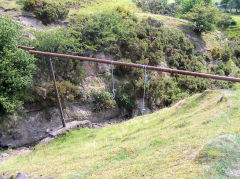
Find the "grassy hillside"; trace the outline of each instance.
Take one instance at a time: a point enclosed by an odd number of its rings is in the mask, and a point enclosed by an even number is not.
[[[48,145],[41,145],[37,146],[35,151],[27,155],[14,158],[8,160],[0,163],[0,173],[5,172],[18,172],[18,171],[36,176],[53,176],[61,178],[118,178],[122,177],[131,178],[148,177],[159,178],[181,178],[194,177],[209,174],[208,163],[200,163],[195,160],[196,157],[207,142],[219,136],[227,134],[239,134],[240,130],[240,115],[239,111],[240,91],[205,91],[204,93],[195,95],[182,101],[171,107],[163,109],[152,114],[139,117],[117,125],[107,127],[101,130],[95,130],[83,129],[72,132],[65,136],[56,140]],[[215,171],[215,169],[210,167],[210,170]]]
[[[237,22],[237,25],[233,26],[230,26],[230,27],[225,30],[227,31],[225,31],[229,38],[235,38],[240,39],[240,15],[237,15],[233,14],[231,15],[233,19]]]

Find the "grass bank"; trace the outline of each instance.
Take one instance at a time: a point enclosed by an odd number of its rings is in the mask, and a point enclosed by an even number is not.
[[[239,110],[240,92],[234,91],[207,91],[203,93],[195,95],[182,101],[171,107],[163,109],[152,114],[141,116],[115,126],[110,126],[100,130],[96,130],[82,129],[77,131],[71,132],[67,135],[54,141],[47,145],[41,145],[37,146],[35,151],[27,155],[9,159],[0,164],[0,173],[5,172],[21,172],[29,174],[33,176],[52,176],[60,178],[117,178],[121,177],[132,178],[146,177],[177,178],[183,178],[201,176],[207,169],[207,164],[200,163],[195,161],[196,157],[207,142],[219,136],[226,134],[239,134],[240,118]]]

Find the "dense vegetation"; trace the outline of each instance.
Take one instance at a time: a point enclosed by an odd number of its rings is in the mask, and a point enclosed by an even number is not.
[[[173,16],[176,16],[178,12],[179,5],[176,3],[172,3],[170,4],[166,1],[168,0],[152,0],[148,1],[144,0],[134,0],[134,1],[137,5],[137,6],[141,8],[145,11],[150,12],[156,14],[161,14]]]
[[[138,63],[148,65],[158,65],[163,64],[173,68],[184,70],[213,73],[217,73],[223,75],[230,75],[232,71],[231,65],[225,66],[232,57],[224,57],[225,52],[220,52],[222,57],[213,59],[223,61],[208,69],[205,65],[209,57],[200,53],[194,55],[194,47],[190,41],[179,31],[164,27],[162,23],[151,18],[140,20],[123,7],[119,7],[112,11],[104,13],[82,16],[76,16],[70,19],[69,27],[66,29],[60,29],[53,32],[35,32],[36,40],[30,42],[34,46],[39,50],[62,53],[66,53],[78,55],[91,56],[99,52],[104,52],[105,55],[114,57],[117,60]],[[170,75],[160,80],[162,74],[150,72],[148,74],[150,83],[147,86],[147,106],[153,109],[157,109],[161,107],[167,106],[180,99],[192,93],[199,92],[207,89],[206,81],[198,78],[175,75]],[[127,81],[117,84],[117,92],[115,100],[117,104],[120,108],[125,108],[131,114],[132,110],[136,108],[136,99],[142,98],[144,77],[143,70],[118,66],[114,72],[119,79],[128,79]],[[61,63],[54,61],[59,80],[68,80],[73,85],[79,85],[85,76],[80,62],[76,61],[69,61],[61,59]],[[106,110],[113,107],[114,102],[110,101],[110,96],[106,93],[93,91],[92,95],[95,100],[94,111]],[[41,60],[36,63],[40,71],[48,73],[48,68],[46,60]],[[227,87],[228,83],[221,83],[216,85]],[[96,96],[101,94],[103,95],[100,102]],[[103,103],[110,107],[103,107]]]
[[[194,23],[194,30],[201,33],[202,32],[211,31],[214,29],[214,25],[217,24],[218,16],[218,11],[216,7],[209,5],[203,2],[200,3],[195,5],[185,16],[187,18],[193,21]],[[228,23],[225,23],[225,27],[227,24]]]
[[[63,19],[66,18],[69,12],[69,6],[66,2],[62,1],[55,1],[37,0],[25,0],[24,3],[24,10],[28,11],[32,11],[36,16],[38,18],[45,24],[48,24],[53,22],[59,19]]]
[[[22,34],[20,29],[20,25],[8,18],[0,17],[0,113],[12,112],[23,103],[23,100],[28,96],[24,94],[26,93],[26,88],[30,86],[32,81],[32,76],[35,68],[34,63],[35,59],[28,53],[18,48],[18,45],[23,41]]]
[[[108,12],[86,15],[75,15],[69,18],[69,22],[68,27],[50,31],[31,31],[36,38],[27,44],[36,47],[36,49],[45,51],[78,55],[90,56],[102,52],[106,55],[117,60],[148,65],[161,65],[183,70],[212,73],[222,75],[236,75],[238,72],[232,69],[232,63],[239,65],[238,44],[234,45],[226,44],[226,50],[218,48],[212,50],[210,55],[199,53],[195,53],[195,47],[185,35],[179,31],[166,28],[163,23],[152,18],[139,19],[128,10],[122,7],[118,7],[113,10]],[[206,80],[197,78],[175,75],[165,75],[157,73],[148,72],[149,83],[146,87],[147,99],[147,106],[153,110],[170,105],[174,102],[193,93],[205,90],[207,86],[216,87],[230,87],[230,83],[220,82],[214,83],[210,82],[206,83]],[[125,108],[130,113],[137,107],[136,100],[142,97],[144,76],[142,69],[131,69],[123,67],[117,67],[114,71],[115,75],[120,79],[129,79],[116,85],[117,91],[115,100],[112,100],[108,92],[98,91],[92,91],[91,95],[94,103],[93,111],[99,111],[106,110],[113,107],[115,103],[121,108]],[[56,70],[59,89],[62,101],[70,101],[79,100],[82,94],[77,89],[79,85],[83,82],[85,75],[81,62],[74,60],[54,59],[54,66]],[[192,2],[194,5],[182,14],[183,3],[187,6],[187,1],[179,1],[174,16],[180,13],[183,17],[188,18],[194,21],[194,27],[197,32],[204,32],[214,29],[216,22],[223,28],[233,24],[232,19],[225,15],[218,18],[219,12],[211,4],[211,2]],[[51,106],[55,104],[53,87],[49,80],[48,62],[45,57],[37,57],[41,59],[36,62],[37,67],[35,77],[36,84],[31,93],[35,95],[40,86],[47,89],[47,99],[30,99],[31,103],[36,100],[46,100],[47,104]],[[169,4],[165,1],[153,0],[155,1],[136,1],[145,11],[149,11],[153,13],[163,13],[162,8],[169,10]],[[50,1],[34,0],[30,1],[26,0],[24,3],[24,9],[35,12],[46,9],[42,7],[54,4],[54,1]],[[58,1],[59,8],[70,7],[74,5],[69,2]],[[102,95],[101,101],[96,97]],[[42,81],[48,81],[47,83],[38,83]],[[104,90],[110,91],[108,87]],[[107,107],[101,106],[105,103]],[[158,79],[163,77],[163,81]],[[64,2],[64,6],[60,5]]]
[[[221,0],[220,5],[221,7],[225,9],[225,11],[229,12],[227,11],[232,11],[232,9],[236,9],[235,10],[237,14],[240,8],[240,1],[238,0]]]
[[[170,5],[167,1],[163,0],[135,0],[137,6],[143,9],[143,11],[152,12],[150,13],[168,15],[178,17],[185,18],[190,20],[193,21],[193,27],[196,32],[200,32],[212,31],[217,26],[221,28],[226,28],[233,25],[236,25],[236,23],[232,18],[231,16],[221,13],[220,12],[212,2],[213,1],[205,0],[179,0],[175,2],[177,3],[170,3]]]

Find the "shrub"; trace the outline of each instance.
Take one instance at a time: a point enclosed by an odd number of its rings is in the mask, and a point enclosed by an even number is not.
[[[178,4],[174,3],[168,4],[166,0],[153,0],[149,1],[143,0],[135,0],[135,2],[137,5],[137,6],[141,8],[145,11],[147,11],[156,14],[161,14],[175,16],[178,12]]]
[[[235,58],[239,58],[240,56],[240,46],[237,46],[234,50],[234,55],[237,57]]]
[[[212,0],[179,0],[175,1],[179,4],[180,4],[180,12],[181,14],[185,14],[191,11],[193,7],[201,3],[205,3],[206,5],[210,5],[212,4]]]
[[[181,95],[183,94],[178,86],[178,85],[173,79],[169,78],[164,78],[161,80],[158,79],[160,78],[153,78],[150,83],[150,85],[147,91],[147,97],[149,102],[148,102],[151,108],[152,109],[156,110],[156,109],[168,106],[182,98]]]
[[[116,95],[116,101],[117,105],[121,108],[125,108],[129,113],[133,112],[131,111],[136,108],[136,102],[135,104],[136,97],[138,92],[135,86],[132,82],[133,81],[128,81],[130,82],[124,83],[119,87],[118,87]]]
[[[33,33],[36,38],[36,39],[30,42],[32,47],[33,46],[38,50],[58,53],[77,54],[82,54],[82,49],[78,42],[78,40],[74,38],[70,32],[64,29],[59,29],[55,31],[53,29],[51,32],[47,31],[46,32],[38,31],[34,31]],[[64,80],[69,81],[74,84],[79,84],[85,78],[85,74],[84,70],[82,66],[82,62],[77,60],[65,59],[61,59],[53,58],[53,64],[55,68],[56,72],[57,78],[59,77]],[[49,74],[49,69],[48,58],[41,56],[37,58],[41,59],[36,62],[38,68],[37,70],[41,71],[41,74],[39,73],[36,74],[36,78],[39,79],[45,72],[48,76]]]
[[[127,75],[125,74],[130,74],[132,69],[131,67],[123,66],[118,65],[118,66],[115,67],[114,74],[121,77],[122,76]],[[123,59],[119,60],[119,62],[131,63],[131,60],[129,59]]]
[[[129,113],[133,112],[131,111],[136,108],[135,100],[132,96],[127,93],[118,93],[116,97],[116,101],[117,105],[121,108],[125,108]]]
[[[21,33],[20,28],[22,27],[10,19],[4,17],[0,17],[0,112],[12,112],[23,103],[24,99],[21,98],[21,93],[28,88],[31,84],[32,80],[32,76],[35,69],[34,63],[35,59],[27,52],[18,48],[22,41],[23,42]]]
[[[231,61],[229,61],[225,64],[222,62],[219,63],[216,69],[216,73],[219,75],[223,75],[221,76],[226,75],[227,76],[231,74],[232,70],[232,66]]]
[[[217,60],[221,59],[222,55],[222,50],[220,48],[214,47],[211,51],[211,53],[213,60]]]
[[[63,81],[61,82],[57,81],[56,83],[58,88],[60,98],[63,103],[67,101],[72,102],[75,100],[80,99],[81,95],[81,93],[78,87],[78,86],[73,85],[71,82],[67,81]],[[53,81],[47,88],[47,100],[49,106],[58,104],[56,103],[56,95]]]
[[[180,89],[183,89],[181,90],[185,91],[190,94],[198,92],[201,92],[207,89],[207,84],[205,79],[193,77],[192,76],[188,76],[176,75],[176,81],[178,82]]]
[[[92,95],[91,93],[93,100],[93,111],[98,112],[103,111],[114,108],[115,104],[116,104],[115,100],[112,99],[112,94],[106,91],[102,90],[98,91],[92,91]]]
[[[218,9],[215,7],[211,5],[207,5],[207,4],[202,2],[196,5],[192,8],[190,12],[188,12],[185,16],[186,18],[191,20],[195,23],[194,24],[193,26],[195,31],[200,33],[203,32],[210,31],[214,29],[214,26],[217,22],[218,13]]]
[[[223,62],[226,62],[230,60],[232,55],[231,51],[229,49],[225,49],[227,50],[223,51],[221,59]]]
[[[54,2],[56,3],[50,3],[45,5],[41,7],[38,7],[34,13],[35,13],[36,17],[42,21],[44,25],[45,24],[49,24],[59,19],[65,19],[67,16],[69,12],[69,9],[62,3],[58,3]]]
[[[39,20],[40,19],[43,23],[44,24],[48,24],[53,22],[59,19],[63,19],[66,18],[69,12],[69,9],[67,3],[63,1],[53,1],[37,0],[25,0],[24,3],[24,10],[29,11],[33,11],[33,12]]]
[[[35,8],[37,3],[36,0],[24,0],[23,5],[23,9],[27,11],[31,11],[35,9],[33,8]]]
[[[217,26],[223,28],[227,28],[227,27],[236,25],[237,22],[229,15],[224,14],[220,14],[219,19],[217,23]]]

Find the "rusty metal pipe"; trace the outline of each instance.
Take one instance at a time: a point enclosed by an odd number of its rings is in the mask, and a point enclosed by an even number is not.
[[[170,73],[175,74],[179,74],[183,75],[192,76],[203,78],[208,78],[220,80],[235,82],[240,82],[240,78],[224,76],[215,75],[211,74],[200,73],[198,72],[194,72],[182,70],[173,69],[162,67],[151,66],[132,63],[128,63],[116,61],[107,60],[103,59],[92,58],[79,56],[70,55],[62,54],[47,52],[37,51],[33,50],[29,50],[30,53],[44,56],[49,56],[63,58],[79,60],[84,61],[88,61],[100,63],[109,64],[119,65],[133,67],[138,68],[142,68],[146,67],[147,70],[158,71]]]
[[[31,47],[19,45],[18,48],[20,48],[26,50],[34,50],[35,48],[36,47]]]
[[[57,102],[59,109],[61,117],[61,119],[63,127],[66,127],[66,125],[64,117],[61,103],[59,95],[58,88],[56,82],[55,75],[52,62],[51,57],[49,59],[49,63],[52,76],[54,84],[55,91],[57,100]]]

